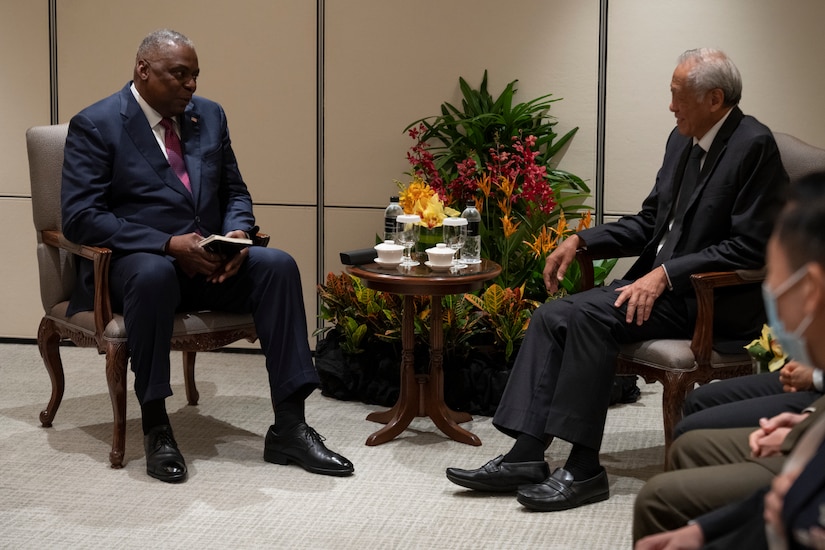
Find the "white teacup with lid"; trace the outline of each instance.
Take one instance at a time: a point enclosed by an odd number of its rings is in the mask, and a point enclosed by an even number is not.
[[[375,245],[374,248],[377,253],[376,263],[391,265],[399,264],[402,260],[403,246],[398,244],[391,240],[387,240],[382,243]]]
[[[444,243],[438,243],[435,247],[427,249],[426,252],[429,260],[427,263],[430,267],[441,268],[447,268],[451,266],[453,257],[455,250],[449,247]]]

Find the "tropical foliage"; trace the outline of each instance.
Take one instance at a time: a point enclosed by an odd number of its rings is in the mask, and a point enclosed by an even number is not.
[[[460,107],[444,102],[438,115],[419,119],[404,129],[414,141],[407,155],[410,167],[408,182],[399,182],[401,204],[406,213],[416,213],[422,216],[422,226],[438,227],[446,216],[456,216],[471,199],[482,215],[481,228],[482,256],[502,265],[501,275],[480,293],[443,297],[443,318],[439,320],[444,330],[447,357],[464,357],[480,345],[492,347],[506,365],[512,362],[524,337],[532,313],[542,302],[578,290],[580,274],[575,265],[571,267],[557,294],[548,297],[542,275],[546,256],[567,236],[591,224],[590,208],[584,204],[590,190],[581,178],[557,168],[554,158],[578,131],[576,127],[559,137],[554,128],[558,121],[548,113],[553,103],[560,100],[548,94],[523,103],[516,103],[517,81],[509,82],[497,98],[489,93],[486,70],[478,89],[473,88],[462,78],[458,79],[462,97]],[[335,325],[346,353],[360,354],[373,342],[400,342],[401,298],[366,288],[357,277],[329,274],[325,285],[319,285],[323,319],[330,323],[321,332]],[[415,298],[415,330],[421,346],[426,345],[432,320],[429,298]],[[616,260],[603,260],[594,265],[597,285],[605,280]]]

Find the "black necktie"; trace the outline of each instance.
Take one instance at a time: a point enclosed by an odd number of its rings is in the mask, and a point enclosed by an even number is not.
[[[669,231],[666,236],[665,242],[661,249],[658,253],[653,268],[657,267],[665,261],[671,258],[681,233],[683,218],[692,195],[700,178],[700,171],[701,159],[705,152],[697,143],[692,149],[687,160],[673,211],[673,220]]]

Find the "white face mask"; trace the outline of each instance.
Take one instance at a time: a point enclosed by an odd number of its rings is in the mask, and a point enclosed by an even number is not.
[[[809,314],[802,320],[793,332],[788,332],[779,318],[776,301],[780,297],[800,281],[807,272],[807,265],[800,268],[774,290],[769,289],[767,285],[763,283],[762,288],[763,298],[768,324],[784,352],[789,357],[804,365],[814,367],[807,350],[807,344],[804,334],[813,319],[813,315]]]

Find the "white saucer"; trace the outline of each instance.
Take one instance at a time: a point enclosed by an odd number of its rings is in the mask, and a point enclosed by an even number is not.
[[[452,264],[442,265],[435,265],[433,264],[429,261],[424,261],[425,265],[434,271],[446,271],[450,270],[453,266]]]
[[[394,261],[387,261],[376,257],[374,260],[375,263],[379,265],[386,266],[396,266],[400,264],[402,260]]]

